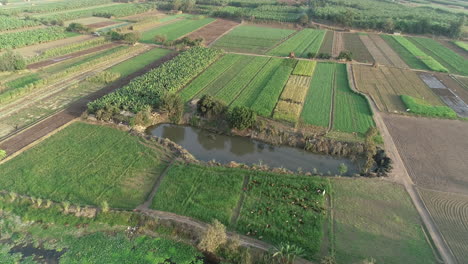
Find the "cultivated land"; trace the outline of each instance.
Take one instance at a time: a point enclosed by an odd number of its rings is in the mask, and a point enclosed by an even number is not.
[[[82,123],[77,122],[71,125],[25,152],[16,158],[0,166],[0,189],[12,191],[22,194],[26,194],[45,199],[51,199],[55,201],[68,201],[79,204],[99,205],[102,201],[107,201],[112,207],[127,208],[133,208],[144,201],[156,179],[167,165],[170,155],[162,148],[118,130],[112,128]],[[111,153],[121,153],[121,155],[115,155]]]
[[[334,53],[339,53],[335,56],[339,56],[338,55],[341,50],[337,47],[344,47],[344,50],[347,50],[352,52],[352,56],[354,60],[361,62],[368,63],[374,63],[374,60],[371,54],[366,47],[362,41],[357,33],[340,33],[338,34],[342,34],[342,41],[344,42],[344,46],[342,46],[338,43],[336,44],[337,48],[335,52]]]
[[[400,68],[406,68],[408,67],[404,62],[399,56],[398,54],[394,52],[391,48],[379,35],[375,34],[369,34],[367,35],[359,35],[362,41],[373,57],[376,63],[383,65],[394,66]]]
[[[329,54],[332,55],[333,46],[334,42],[334,31],[327,30],[321,46],[319,50],[319,53]]]
[[[423,99],[432,105],[439,106],[444,105],[437,95],[427,87],[415,72],[411,71],[388,67],[381,67],[375,68],[370,66],[356,65],[352,67],[357,84],[357,89],[371,96],[372,100],[376,103],[377,107],[382,111],[393,112],[405,112],[406,108],[400,97],[402,95],[408,95],[416,98]]]
[[[238,23],[233,21],[221,19],[217,19],[216,21],[211,23],[204,27],[186,36],[191,39],[195,39],[202,38],[205,45],[209,45],[214,41],[220,36],[224,34],[236,26],[240,24]]]
[[[318,53],[325,35],[325,31],[322,30],[304,29],[299,32],[267,53],[270,55],[276,56],[287,57],[293,51],[296,57],[301,57],[306,58],[313,54],[313,56]]]

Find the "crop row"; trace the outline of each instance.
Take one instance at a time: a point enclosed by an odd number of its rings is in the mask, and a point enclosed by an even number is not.
[[[468,52],[468,43],[461,41],[453,41],[453,43],[464,50]]]
[[[400,44],[404,47],[414,56],[418,58],[430,69],[435,71],[444,72],[449,72],[446,68],[433,58],[429,56],[425,53],[409,40],[407,38],[400,36],[393,36],[394,39]]]
[[[371,127],[374,126],[372,115],[369,104],[363,96],[352,91],[349,85],[347,74],[346,65],[342,64],[336,64],[335,90],[335,97],[334,112],[333,129],[337,131],[352,133],[357,132],[363,134]]]
[[[414,56],[392,36],[388,35],[380,35],[380,36],[402,59],[410,68],[414,69],[429,70],[429,68],[420,60],[416,57]]]
[[[91,48],[102,45],[108,42],[104,37],[98,37],[100,38],[95,38],[90,40],[84,41],[83,42],[73,43],[69,45],[61,46],[54,48],[48,49],[39,55],[28,59],[28,63],[32,63],[47,59],[53,57],[55,57],[75,52]]]
[[[221,50],[196,47],[182,53],[172,60],[165,63],[159,67],[133,80],[127,85],[110,94],[88,104],[88,109],[93,113],[100,109],[111,106],[114,106],[120,109],[138,112],[149,106],[152,107],[156,106],[160,97],[167,93],[173,93],[179,90],[195,77],[202,72],[222,54]]]
[[[32,30],[25,31],[0,34],[0,50],[4,49],[13,48],[17,48],[34,44],[47,42],[59,39],[65,38],[67,35],[62,27],[55,26],[54,27],[50,27]]]
[[[301,57],[306,57],[308,53],[312,53],[316,54],[320,48],[322,42],[326,31],[322,30],[304,29],[274,49],[267,54],[278,56],[288,56],[290,52],[294,52],[296,56]]]
[[[250,63],[239,72],[239,74],[226,85],[221,88],[215,95],[215,97],[229,105],[243,90],[250,82],[256,75],[259,70],[269,61],[269,58],[263,57],[255,57]]]
[[[232,54],[225,55],[206,70],[197,78],[190,83],[186,88],[184,88],[180,94],[184,101],[188,101],[210,84],[214,81],[233,65],[240,60],[244,56]]]
[[[36,21],[28,19],[20,19],[15,17],[5,16],[0,16],[0,31],[12,30],[14,29],[30,27],[38,25],[40,25],[40,23]]]
[[[401,99],[411,114],[412,113],[424,116],[435,117],[456,118],[457,116],[456,112],[448,106],[434,106],[422,99],[415,98],[407,95],[401,95]]]
[[[311,77],[314,73],[314,71],[316,67],[316,61],[302,60],[300,60],[296,65],[292,74],[295,75],[307,76]]]
[[[448,66],[447,67],[452,69],[458,73],[460,73],[464,75],[468,75],[468,61],[461,56],[455,52],[447,48],[438,42],[430,38],[412,37],[411,39],[417,43],[422,47],[423,47],[433,54],[434,58],[438,59],[442,63]]]
[[[206,18],[202,19],[189,19],[178,21],[147,31],[142,35],[141,42],[148,43],[156,43],[155,37],[159,35],[165,36],[168,41],[172,41],[177,39],[193,31],[210,23],[214,21],[214,18]]]
[[[309,91],[306,97],[301,116],[301,118],[305,123],[317,126],[325,127],[329,127],[332,96],[334,87],[334,75],[336,64],[330,63],[319,63],[316,67],[315,72],[310,85]]]
[[[72,66],[63,71],[52,74],[46,78],[44,78],[15,89],[11,89],[4,93],[0,93],[0,102],[4,103],[12,100],[23,94],[27,93],[33,90],[41,88],[53,83],[55,83],[68,77],[73,74],[87,70],[100,64],[108,62],[125,55],[134,50],[142,49],[142,47],[130,47],[130,51],[128,47],[119,47],[109,51],[105,51],[105,56],[97,56],[96,59],[91,60],[80,63]]]
[[[295,102],[280,100],[279,100],[276,105],[275,109],[274,110],[273,117],[278,120],[281,120],[293,123],[295,123],[298,121],[298,117],[300,116],[302,108],[302,104]]]

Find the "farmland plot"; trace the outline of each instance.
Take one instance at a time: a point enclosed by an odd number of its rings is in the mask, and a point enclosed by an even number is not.
[[[362,62],[370,63],[374,63],[374,60],[372,56],[369,52],[366,47],[361,40],[358,34],[350,33],[341,33],[344,41],[344,49],[352,52],[352,56],[354,60]]]
[[[410,68],[414,69],[429,70],[428,66],[424,64],[421,60],[414,56],[403,46],[390,35],[380,35],[380,36],[400,57]]]
[[[363,96],[352,91],[349,85],[347,75],[346,65],[342,64],[337,64],[336,68],[335,87],[335,98],[333,126],[333,130],[343,132],[353,133],[356,132],[363,134],[371,127],[375,125],[372,116],[369,104]]]
[[[379,36],[381,35],[373,34],[369,34],[369,37],[375,44],[385,55],[391,64],[397,67],[402,68],[408,68],[408,66],[392,48]]]
[[[311,77],[313,75],[316,65],[316,61],[301,60],[297,62],[297,63],[292,74],[294,75],[307,76]]]
[[[400,95],[408,95],[416,98],[423,99],[435,106],[440,106],[444,105],[440,99],[423,83],[416,73],[412,71],[393,68],[380,67],[376,68],[361,65],[357,65],[352,67],[357,85],[357,89],[369,95],[381,111],[394,112],[405,112],[406,108],[400,98]]]
[[[332,55],[332,52],[334,40],[334,31],[327,30],[323,41],[318,53],[328,54]]]
[[[383,65],[391,65],[391,63],[387,57],[385,55],[370,38],[368,35],[359,35],[360,39],[371,54],[374,59],[376,63]]]
[[[297,122],[308,91],[311,78],[306,76],[301,76],[291,75],[280,97],[280,99],[275,109],[273,116],[276,119],[283,120],[295,123]]]
[[[458,54],[451,50],[445,47],[436,41],[432,39],[419,37],[412,37],[411,40],[420,48],[426,52],[426,53],[434,58],[444,66],[451,72],[460,74],[464,75],[468,75],[468,61]]]
[[[464,101],[465,103],[468,102],[468,78],[466,78],[451,76],[444,74],[435,74],[435,75],[444,85],[450,89]],[[466,79],[465,80],[466,83],[463,83],[462,79]]]
[[[256,53],[263,54],[276,45],[276,44],[285,39],[290,35],[296,31],[293,30],[264,27],[260,27],[247,25],[242,25],[235,28],[226,35],[222,37],[213,44],[213,47],[220,48],[230,51],[239,52]]]
[[[307,94],[301,116],[301,118],[305,123],[318,126],[325,127],[329,127],[331,106],[334,83],[334,75],[336,64],[332,63],[318,63]]]
[[[212,43],[214,41],[220,36],[232,28],[240,24],[238,23],[233,21],[221,19],[217,19],[215,22],[211,23],[204,27],[188,35],[189,38],[192,39],[202,38],[204,44],[208,45]]]
[[[269,55],[286,57],[293,51],[297,57],[307,57],[309,53],[317,54],[319,50],[323,40],[325,34],[324,30],[304,29],[299,32],[272,50],[268,52]]]
[[[51,27],[44,28],[25,31],[6,33],[0,34],[0,50],[11,48],[18,48],[35,44],[48,42],[51,41],[65,38],[72,35],[66,33],[62,27],[55,26]]]
[[[143,33],[140,41],[144,43],[159,43],[155,39],[156,36],[165,36],[168,41],[172,41],[177,39],[214,21],[216,20],[212,18],[206,18],[202,19],[197,19],[199,20],[191,19],[187,19],[178,21],[147,31]]]
[[[344,33],[339,32],[337,31],[333,31],[333,44],[331,56],[334,58],[338,57],[341,51],[345,50],[345,48],[343,36]]]
[[[430,190],[429,189],[419,188],[418,190],[422,198],[437,226],[443,235],[458,262],[461,263],[468,259],[468,196],[454,193],[449,193]]]

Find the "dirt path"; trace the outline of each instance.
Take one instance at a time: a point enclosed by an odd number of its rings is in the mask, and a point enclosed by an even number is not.
[[[375,123],[380,132],[384,142],[384,147],[387,154],[393,161],[393,169],[389,179],[392,181],[402,184],[405,188],[410,196],[412,201],[420,216],[422,221],[425,226],[445,264],[455,264],[454,256],[452,254],[436,225],[420,197],[413,182],[408,173],[391,135],[388,130],[384,121],[374,102],[366,94],[360,93],[355,85],[356,85],[353,74],[351,74],[349,80],[352,90],[365,96],[369,102],[372,110]],[[351,70],[352,73],[352,68],[348,66]]]
[[[168,171],[175,161],[177,159],[173,158],[171,162],[168,165],[157,179],[150,194],[144,203],[140,205],[135,209],[140,210],[146,210],[150,209],[150,206],[157,192],[162,181],[166,175]]]
[[[8,155],[18,152],[37,140],[51,133],[57,129],[77,118],[87,109],[87,103],[103,96],[129,83],[132,79],[141,75],[159,66],[163,63],[171,59],[177,55],[177,53],[166,55],[166,56],[150,64],[136,72],[111,84],[100,90],[80,99],[72,104],[67,108],[57,113],[33,126],[10,137],[0,142],[0,149],[6,150]]]
[[[115,47],[119,45],[120,44],[114,43],[109,43],[107,44],[103,44],[105,45],[95,47],[81,51],[69,54],[62,56],[51,58],[44,61],[36,62],[38,63],[29,64],[26,69],[34,70],[32,69],[37,69],[45,67],[74,58],[92,53]]]
[[[233,212],[233,214],[231,218],[231,225],[234,226],[237,222],[240,215],[241,208],[245,198],[245,190],[247,189],[250,178],[250,177],[247,173],[244,177],[242,188],[241,196],[236,207]]]

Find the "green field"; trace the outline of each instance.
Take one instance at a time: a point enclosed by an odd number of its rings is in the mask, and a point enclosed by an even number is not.
[[[313,74],[317,63],[316,62],[316,61],[315,61],[302,60],[298,61],[292,73],[294,75],[309,76],[310,78]]]
[[[459,41],[453,41],[453,43],[464,50],[468,52],[468,44],[467,42]]]
[[[160,36],[165,36],[169,42],[177,39],[202,27],[216,20],[212,18],[204,18],[202,19],[186,19],[178,21],[165,25],[160,26],[155,28],[151,30],[145,31],[142,35],[140,42],[145,43],[150,43],[161,44],[155,41],[155,37],[159,35]]]
[[[444,46],[435,40],[427,38],[417,37],[411,37],[410,39],[421,49],[431,56],[447,68],[450,72],[464,75],[468,75],[468,61],[458,54],[450,49]]]
[[[320,48],[325,35],[325,30],[304,29],[293,36],[272,50],[268,52],[269,55],[286,57],[292,52],[294,52],[296,57],[308,57],[308,53],[317,54]]]
[[[38,73],[31,73],[16,79],[8,82],[5,84],[8,89],[13,89],[20,88],[27,85],[35,82],[41,79]],[[3,92],[5,91],[0,91]]]
[[[286,38],[294,32],[294,30],[263,27],[246,25],[242,25],[235,28],[226,35],[221,38],[214,43],[213,47],[221,48],[230,51],[252,53],[258,53],[262,54],[266,52],[277,44],[282,40]]]
[[[363,260],[372,258],[376,259],[376,263],[397,264],[403,263],[426,264],[433,264],[437,263],[423,233],[421,220],[408,195],[402,186],[385,181],[369,179],[331,179],[333,192],[334,230],[334,236],[337,263],[362,263]]]
[[[451,108],[447,106],[435,106],[426,101],[422,99],[416,98],[406,95],[401,95],[401,99],[405,105],[407,109],[409,109],[408,113],[413,113],[417,115],[432,117],[458,118],[457,117],[457,113]]]
[[[240,170],[233,170],[225,168],[209,168],[193,165],[176,164],[169,169],[158,190],[151,206],[154,209],[172,212],[182,215],[190,216],[210,223],[214,218],[229,226],[234,209],[240,198],[244,176],[247,172]]]
[[[113,207],[132,209],[144,201],[157,177],[167,165],[168,156],[164,150],[156,146],[146,147],[140,139],[129,134],[112,128],[82,123],[77,122],[71,125],[25,152],[0,166],[0,189],[57,201],[67,200],[73,203],[98,205],[105,200]]]
[[[314,75],[311,82],[309,91],[306,98],[302,111],[301,118],[305,123],[318,126],[325,127],[329,127],[332,92],[334,85],[334,73],[337,65],[333,63],[318,63],[316,67]]]
[[[399,55],[408,66],[413,69],[429,70],[428,66],[424,64],[421,60],[414,56],[403,46],[390,35],[382,35],[384,34],[380,35],[395,52],[399,54]]]
[[[134,57],[119,64],[110,68],[109,71],[120,74],[121,78],[127,76],[133,73],[147,65],[163,57],[172,51],[166,49],[154,48],[149,51]]]
[[[375,125],[372,116],[371,110],[368,102],[363,96],[352,91],[349,86],[346,68],[346,64],[336,64],[335,91],[334,117],[333,124],[333,130],[343,132],[353,133],[356,132],[363,134],[371,127]]]

